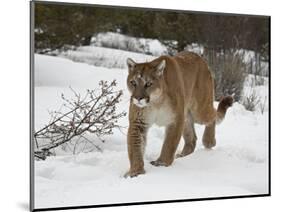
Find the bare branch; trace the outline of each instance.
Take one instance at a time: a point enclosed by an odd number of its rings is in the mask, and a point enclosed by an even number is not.
[[[64,144],[70,143],[73,147],[72,152],[76,153],[80,143],[82,143],[81,138],[89,144],[93,145],[97,150],[101,151],[101,148],[84,135],[87,133],[93,133],[99,140],[104,142],[103,136],[112,134],[114,128],[120,129],[122,127],[117,124],[119,118],[125,117],[126,113],[124,112],[117,113],[116,106],[120,101],[122,95],[122,91],[114,91],[114,87],[117,85],[115,80],[110,83],[101,80],[99,84],[100,88],[99,94],[96,90],[87,90],[86,94],[82,99],[80,94],[75,91],[70,87],[74,95],[74,99],[68,99],[62,93],[62,99],[64,102],[64,108],[70,109],[68,112],[62,113],[61,107],[59,111],[50,111],[51,119],[48,125],[39,130],[34,134],[37,150],[36,156],[41,159],[45,159],[49,154],[50,150],[54,149]],[[41,139],[41,143],[37,142]],[[71,141],[75,141],[74,145]]]

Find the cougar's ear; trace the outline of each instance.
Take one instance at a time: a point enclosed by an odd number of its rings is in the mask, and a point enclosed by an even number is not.
[[[131,58],[127,58],[127,64],[129,71],[133,71],[136,65],[136,61],[135,63]]]
[[[159,77],[163,75],[164,70],[166,66],[166,62],[167,61],[163,60],[156,66],[156,75]]]

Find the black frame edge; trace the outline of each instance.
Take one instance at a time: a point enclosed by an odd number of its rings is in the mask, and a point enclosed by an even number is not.
[[[128,6],[113,5],[109,5],[86,3],[78,3],[68,2],[60,1],[62,2],[57,1],[41,0],[31,0],[35,3],[46,4],[60,5],[79,6],[97,7],[104,8],[129,9],[133,10],[136,9],[141,10],[160,11],[180,12],[187,13],[206,14],[218,15],[235,16],[240,16],[259,17],[263,18],[270,17],[270,15],[261,15],[253,14],[233,13],[215,12],[205,11],[187,10],[173,9],[153,8],[140,7]]]
[[[269,42],[269,48],[268,52],[269,56],[269,62],[268,66],[269,70],[268,81],[268,118],[268,155],[268,166],[269,164],[268,171],[268,190],[270,197],[271,195],[271,147],[272,149],[271,144],[271,16],[268,17],[269,21]]]
[[[60,210],[79,209],[97,208],[112,207],[128,206],[141,205],[158,204],[175,203],[194,202],[210,200],[227,200],[232,199],[251,198],[265,197],[269,197],[272,195],[268,194],[259,194],[255,195],[251,195],[235,196],[212,197],[202,198],[173,200],[154,201],[140,202],[123,203],[107,204],[95,205],[75,206],[63,207],[45,208],[41,208],[35,209],[32,211],[49,211]]]
[[[29,209],[30,211],[34,211],[35,207],[35,203],[34,186],[35,186],[34,179],[34,144],[33,140],[34,128],[34,24],[35,18],[34,13],[35,15],[35,10],[34,1],[30,1],[29,3],[30,15],[30,30],[29,34],[30,42],[30,62],[29,60],[30,66],[30,74],[29,72],[30,78],[30,83],[29,87],[30,97],[30,103],[29,101],[30,107],[30,122],[29,127],[30,127],[29,131],[30,135],[30,145],[29,143],[30,149],[29,147],[30,155],[29,153],[30,161],[30,167],[29,165],[30,173],[30,178],[29,203]]]

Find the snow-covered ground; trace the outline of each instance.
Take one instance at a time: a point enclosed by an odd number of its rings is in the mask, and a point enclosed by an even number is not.
[[[77,155],[61,154],[54,157],[49,157],[44,161],[35,161],[35,208],[102,204],[181,199],[243,195],[262,194],[268,193],[268,114],[267,110],[263,113],[246,111],[242,105],[236,103],[229,110],[223,123],[216,128],[217,146],[212,150],[204,150],[201,141],[204,127],[196,124],[196,129],[198,138],[196,151],[187,157],[176,159],[171,167],[154,167],[148,162],[157,158],[160,152],[165,129],[154,126],[149,130],[148,141],[145,156],[145,164],[146,174],[135,178],[123,178],[123,174],[127,171],[129,165],[126,142],[126,128],[123,132],[117,131],[111,136],[106,138],[106,143],[98,143],[104,152],[81,153]],[[119,89],[124,89],[123,101],[118,105],[118,111],[127,110],[129,102],[129,95],[126,88],[126,81],[127,71],[122,65],[122,69],[100,67],[76,62],[63,58],[39,55],[35,55],[35,129],[39,129],[50,120],[48,110],[56,110],[61,104],[60,93],[71,94],[69,86],[82,94],[88,89],[96,88],[100,80],[108,80],[117,79]],[[139,62],[148,60],[146,56],[138,54],[136,59],[134,53],[129,56]],[[127,116],[119,121],[122,126],[128,127]],[[268,90],[268,85],[256,89],[266,94]],[[177,152],[179,152],[184,144],[182,140]],[[125,59],[120,57],[120,61]]]

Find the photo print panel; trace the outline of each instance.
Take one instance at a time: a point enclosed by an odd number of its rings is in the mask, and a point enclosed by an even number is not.
[[[247,197],[270,196],[270,16],[221,13],[95,5],[37,1],[32,1],[30,9],[31,13],[31,133],[31,141],[30,206],[33,211],[175,202]]]

